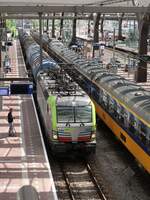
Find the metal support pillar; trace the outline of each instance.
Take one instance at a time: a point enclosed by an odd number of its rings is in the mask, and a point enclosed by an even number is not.
[[[105,16],[104,14],[101,20],[100,33],[101,31],[101,39],[103,42],[104,38],[104,34],[103,27]]]
[[[119,22],[118,33],[118,40],[122,40],[123,39],[122,34],[122,23],[124,14],[123,12],[119,18]]]
[[[24,19],[22,17],[22,31],[24,28]]]
[[[94,31],[94,41],[92,42],[96,43],[99,42],[99,23],[101,15],[100,13],[97,13],[96,20],[95,18]]]
[[[115,40],[115,29],[114,27],[113,34],[113,62],[115,59],[115,45],[116,47]]]
[[[40,36],[39,34],[40,44],[40,68],[42,68],[42,59],[43,61],[42,48],[43,44],[42,43],[42,13],[39,13],[39,32]]]
[[[136,21],[134,19],[134,26],[133,24],[134,28],[134,36],[136,33]]]
[[[55,19],[52,19],[52,38],[55,38]],[[55,13],[53,13],[53,16],[55,16]]]
[[[102,14],[98,13],[97,14],[94,25],[94,34],[93,43],[98,43],[99,41],[99,23],[101,15]],[[94,46],[93,49],[93,58],[95,56],[94,53]]]
[[[45,19],[42,19],[42,33],[46,32],[45,31]]]
[[[88,37],[89,37],[91,33],[90,22],[90,18],[88,21]]]
[[[149,27],[147,23],[143,22],[140,29],[141,30],[140,32],[139,47],[139,55],[142,59],[142,55],[148,54],[147,53],[147,42]],[[140,60],[137,70],[135,74],[135,81],[138,82],[146,82],[147,80],[147,63],[141,59]]]
[[[6,19],[3,19],[3,27],[6,28]]]
[[[49,19],[47,19],[46,22],[46,31],[48,34],[49,28]],[[49,17],[49,14],[48,15]]]
[[[63,28],[63,17],[60,21],[60,36],[62,36]],[[61,16],[64,17],[64,13],[63,11]]]
[[[2,43],[1,38],[2,40],[1,35],[1,30],[0,33],[0,69],[2,66],[1,67],[2,63],[2,54],[1,56],[2,52],[1,54],[2,48]]]
[[[1,32],[0,34],[0,69],[2,66],[1,67],[2,63],[2,54],[1,56],[2,52],[1,54],[2,48],[1,36]]]
[[[76,20],[77,13],[75,13],[74,16],[75,18],[73,20],[73,26],[72,35],[72,39],[70,43],[70,46],[76,43],[76,24],[77,18]]]

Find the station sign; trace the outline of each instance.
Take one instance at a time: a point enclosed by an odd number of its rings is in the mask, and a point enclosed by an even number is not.
[[[13,83],[11,84],[10,85],[10,95],[18,95],[22,94],[31,95],[33,92],[33,84],[31,83]]]
[[[105,43],[101,42],[102,43],[93,43],[93,49],[95,50],[99,50],[99,49],[103,50],[105,47],[106,46]]]
[[[100,47],[100,43],[93,43],[93,47]]]
[[[0,87],[0,96],[9,96],[9,87]]]

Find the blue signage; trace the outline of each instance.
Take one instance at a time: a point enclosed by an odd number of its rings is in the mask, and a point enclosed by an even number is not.
[[[101,44],[99,43],[93,43],[93,47],[100,47]]]
[[[0,87],[0,96],[9,96],[9,87]]]
[[[33,84],[31,83],[14,83],[10,84],[10,94],[13,95],[11,94],[18,95],[16,94],[20,95],[18,94],[24,94],[31,95],[33,92]]]

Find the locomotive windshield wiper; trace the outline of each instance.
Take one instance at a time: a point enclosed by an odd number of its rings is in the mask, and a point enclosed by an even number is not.
[[[68,122],[66,122],[66,126],[70,126],[70,123]]]
[[[65,125],[70,127],[70,121],[69,123],[70,119],[70,117],[66,123],[67,124]]]
[[[81,121],[81,119],[79,119],[80,121],[80,126],[85,126],[84,122]]]

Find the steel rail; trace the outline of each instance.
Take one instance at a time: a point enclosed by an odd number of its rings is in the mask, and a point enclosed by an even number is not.
[[[87,170],[89,173],[93,183],[94,184],[101,199],[102,200],[107,200],[107,199],[100,186],[98,183],[98,182],[93,172],[92,171],[92,170],[89,164],[87,162],[86,165]]]

